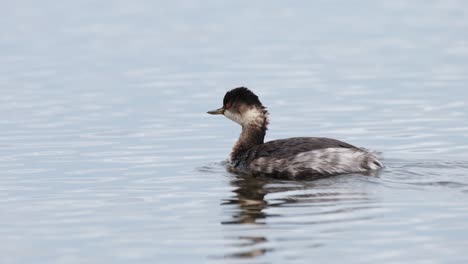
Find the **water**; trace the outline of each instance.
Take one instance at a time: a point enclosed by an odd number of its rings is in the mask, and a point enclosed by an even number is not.
[[[343,263],[466,263],[468,242],[468,113],[466,84],[468,80],[468,4],[463,1],[323,1],[287,3],[283,1],[231,2],[80,1],[75,3],[56,1],[19,1],[3,3],[0,13],[0,83],[0,263],[286,263]],[[226,90],[242,85],[252,88],[271,112],[271,124],[267,140],[298,136],[328,136],[382,152],[387,168],[375,176],[345,175],[314,181],[297,182],[250,178],[226,172],[224,161],[240,130],[237,125],[222,117],[207,116],[205,112],[220,106]]]

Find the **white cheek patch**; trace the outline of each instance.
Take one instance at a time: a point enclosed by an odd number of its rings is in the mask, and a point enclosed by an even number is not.
[[[253,125],[261,124],[263,122],[264,116],[263,118],[263,113],[256,108],[252,108],[250,109],[244,113],[243,114],[243,120],[244,124],[248,124]]]
[[[240,114],[231,112],[230,110],[225,110],[224,113],[225,116],[231,120],[239,124],[242,124],[242,119]]]
[[[243,126],[246,125],[261,125],[264,121],[264,116],[263,112],[262,112],[256,108],[250,108],[241,115],[242,114],[232,112],[229,110],[225,110],[224,115],[228,118],[237,123]]]

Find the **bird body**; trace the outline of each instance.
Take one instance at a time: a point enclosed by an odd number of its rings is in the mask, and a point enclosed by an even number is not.
[[[235,144],[229,158],[229,163],[232,170],[237,172],[281,178],[294,179],[313,178],[345,173],[374,171],[383,168],[383,164],[379,160],[375,154],[365,149],[356,147],[350,144],[334,139],[319,137],[299,137],[269,141],[264,144],[264,139],[268,124],[268,113],[256,95],[245,87],[240,87],[227,92],[223,101],[223,107],[207,113],[212,114],[222,114],[242,126],[242,131],[238,140]]]

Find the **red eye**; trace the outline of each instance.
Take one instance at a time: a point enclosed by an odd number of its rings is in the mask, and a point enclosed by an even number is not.
[[[226,102],[225,109],[229,109],[231,107],[231,103],[228,102],[227,104]]]

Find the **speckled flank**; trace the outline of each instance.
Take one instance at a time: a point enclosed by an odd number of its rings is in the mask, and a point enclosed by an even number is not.
[[[274,159],[261,157],[252,161],[249,168],[254,172],[258,172],[272,174],[278,174],[283,177],[294,178],[306,174],[316,175],[314,174],[329,175],[356,172],[362,172],[379,169],[383,167],[382,163],[378,159],[375,155],[365,150],[356,148],[327,148],[304,152],[288,158],[278,159]]]

